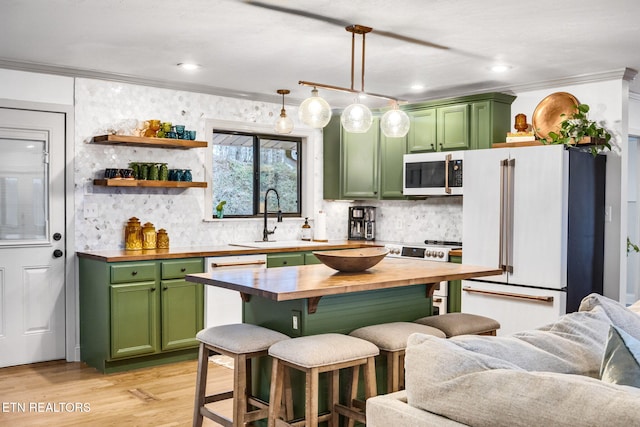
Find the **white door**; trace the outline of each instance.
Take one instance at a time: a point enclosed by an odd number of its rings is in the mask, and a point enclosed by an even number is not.
[[[465,152],[465,157],[463,161],[463,183],[464,187],[463,206],[463,254],[462,263],[495,268],[500,268],[501,208],[501,176],[505,171],[501,167],[501,163],[509,158],[509,149],[487,149],[483,150],[472,150]],[[507,282],[507,276],[505,272],[500,276],[492,276],[484,278],[489,281]]]
[[[65,203],[64,196],[65,118],[64,114],[0,108],[0,367],[65,358],[65,300],[64,289],[65,267]]]
[[[511,236],[512,270],[508,280],[509,284],[559,289],[566,287],[566,254],[567,230],[568,154],[563,145],[551,146],[514,148],[510,150],[510,156],[513,161],[513,232]]]

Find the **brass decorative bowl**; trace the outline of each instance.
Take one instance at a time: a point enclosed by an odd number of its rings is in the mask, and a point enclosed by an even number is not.
[[[378,247],[372,247],[370,248],[365,248],[325,251],[314,251],[313,253],[321,262],[329,267],[342,272],[358,272],[366,270],[374,266],[382,260],[389,252],[388,248]]]

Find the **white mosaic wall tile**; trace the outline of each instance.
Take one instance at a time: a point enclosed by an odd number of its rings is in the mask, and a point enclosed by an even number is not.
[[[204,221],[204,190],[195,188],[188,189],[112,188],[93,186],[92,179],[101,177],[105,168],[123,168],[133,161],[168,162],[170,168],[192,168],[193,181],[204,181],[204,149],[181,150],[88,144],[92,136],[101,134],[127,119],[157,119],[185,125],[187,129],[196,129],[198,140],[205,140],[205,118],[272,125],[282,107],[278,104],[249,101],[204,94],[88,79],[76,79],[75,92],[75,153],[74,166],[75,184],[76,250],[84,251],[123,248],[123,228],[128,219],[133,216],[167,230],[173,247],[205,246],[260,239],[262,235],[263,220],[238,220]],[[422,201],[383,201],[363,202],[358,204],[377,206],[377,240],[415,242],[426,239],[461,240],[462,203],[459,198],[435,198]],[[315,206],[327,211],[328,239],[345,239],[347,235],[347,211],[351,203],[322,201],[322,155],[321,132],[317,130],[312,138],[315,145],[314,159],[316,166],[314,174]],[[275,239],[290,240],[299,238],[303,219],[285,219],[276,230]],[[95,217],[85,217],[85,207],[98,206],[99,214]],[[297,110],[287,106],[288,113],[296,120]],[[269,219],[269,229],[275,225],[275,219]]]

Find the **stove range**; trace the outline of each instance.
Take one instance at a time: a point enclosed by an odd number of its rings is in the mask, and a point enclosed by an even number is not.
[[[432,261],[447,262],[449,258],[449,251],[453,249],[458,249],[462,248],[461,242],[436,240],[426,240],[422,243],[388,243],[384,245],[389,251],[388,257],[419,259]]]

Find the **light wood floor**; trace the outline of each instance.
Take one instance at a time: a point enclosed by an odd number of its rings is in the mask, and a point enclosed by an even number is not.
[[[191,426],[197,365],[195,361],[181,362],[162,366],[106,375],[82,363],[68,363],[62,360],[0,369],[0,426]],[[233,382],[231,370],[210,362],[207,389],[207,393],[229,390]],[[230,401],[210,405],[228,416],[232,415]],[[204,426],[218,426],[205,418]]]

